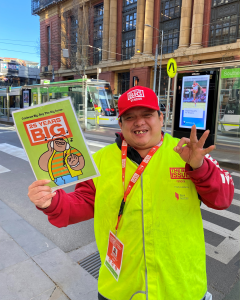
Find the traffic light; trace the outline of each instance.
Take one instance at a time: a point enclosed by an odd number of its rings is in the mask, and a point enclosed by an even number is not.
[[[139,79],[137,76],[133,76],[133,87],[138,85]]]

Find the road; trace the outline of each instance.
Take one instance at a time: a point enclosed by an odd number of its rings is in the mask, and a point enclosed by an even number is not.
[[[27,197],[28,187],[35,179],[14,127],[0,124],[0,172],[1,192],[0,199],[15,211],[23,218],[53,242],[65,252],[69,252],[89,244],[95,240],[93,225],[93,220],[91,220],[67,227],[59,229],[53,226],[47,221],[47,217],[43,214],[39,212]],[[219,211],[210,209],[204,205],[201,206],[206,245],[208,282],[209,286],[209,290],[214,296],[214,300],[222,300],[229,292],[239,278],[240,270],[240,259],[239,255],[240,245],[240,227],[239,223],[240,219],[240,172],[228,169],[234,180],[235,184],[235,190],[233,203],[227,210]],[[105,136],[86,133],[87,142],[92,153],[114,141],[113,136]],[[66,192],[73,191],[73,186],[66,189]]]

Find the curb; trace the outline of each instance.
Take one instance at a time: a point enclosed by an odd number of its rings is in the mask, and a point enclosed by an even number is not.
[[[13,127],[14,123],[15,122],[12,122],[4,121],[0,120],[0,124],[8,125],[12,125]]]

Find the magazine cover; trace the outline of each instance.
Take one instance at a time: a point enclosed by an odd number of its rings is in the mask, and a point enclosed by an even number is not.
[[[92,157],[81,129],[74,109],[72,105],[71,97],[66,98],[27,108],[13,112],[13,117],[16,129],[24,149],[26,153],[35,176],[37,180],[48,179],[52,181],[48,184],[54,190],[78,183],[100,175]]]

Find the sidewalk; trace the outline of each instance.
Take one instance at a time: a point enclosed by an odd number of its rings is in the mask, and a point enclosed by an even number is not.
[[[66,300],[97,300],[97,280],[81,267],[73,258],[78,256],[78,260],[89,255],[88,251],[83,251],[86,249],[79,249],[77,255],[73,253],[67,254],[65,253],[17,214],[4,203],[0,199],[0,299],[3,300]],[[90,251],[97,248],[91,245]]]

